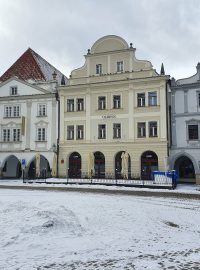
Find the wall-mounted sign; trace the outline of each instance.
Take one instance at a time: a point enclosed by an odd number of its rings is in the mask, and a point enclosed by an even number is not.
[[[116,115],[112,115],[114,114],[110,115],[102,115],[102,119],[109,119],[116,118]]]

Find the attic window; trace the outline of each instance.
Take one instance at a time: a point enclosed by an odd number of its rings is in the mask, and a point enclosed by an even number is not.
[[[14,95],[12,96],[17,95],[17,86],[11,86],[10,91],[10,95]]]

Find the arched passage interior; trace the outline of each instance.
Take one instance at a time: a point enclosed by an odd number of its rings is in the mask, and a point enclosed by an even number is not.
[[[145,151],[141,156],[141,179],[146,180],[151,180],[152,178],[152,172],[158,170],[158,158],[155,152],[151,151]]]
[[[117,153],[115,157],[115,175],[116,179],[119,179],[123,178],[122,173],[121,175],[122,167],[122,157],[121,157],[123,152],[124,152],[126,151],[121,151]],[[128,167],[128,175],[129,177],[127,178],[131,178],[131,161],[130,156],[129,154]]]
[[[51,172],[49,163],[47,159],[42,155],[40,155],[40,176],[41,178],[46,177],[51,177]],[[36,158],[35,156],[31,162],[30,162],[28,170],[28,178],[30,179],[32,179],[36,178]]]
[[[195,183],[195,172],[193,163],[189,157],[185,156],[181,156],[175,161],[174,168],[176,170],[181,181],[185,181],[190,180],[190,182],[194,180]]]
[[[103,153],[98,151],[94,153],[94,166],[95,172],[94,177],[99,178],[105,178],[105,157]]]
[[[5,162],[2,171],[2,177],[5,178],[20,178],[22,174],[21,164],[19,160],[16,156],[12,155],[5,160]]]
[[[71,178],[80,178],[81,176],[81,156],[78,152],[74,152],[69,156],[69,160],[68,177]]]

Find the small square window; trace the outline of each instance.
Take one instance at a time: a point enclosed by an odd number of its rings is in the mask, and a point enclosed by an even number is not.
[[[141,138],[146,137],[146,123],[144,122],[140,122],[142,123],[138,123],[138,131],[137,129],[138,133],[138,138]]]
[[[157,106],[157,92],[150,92],[148,93],[148,97],[149,101],[148,99],[149,103],[148,101],[149,106]]]
[[[46,104],[38,104],[38,116],[46,116],[47,115]]]
[[[157,122],[149,122],[149,137],[157,137]]]
[[[104,124],[100,124],[102,125],[98,125],[98,139],[105,139],[106,137],[106,125]]]
[[[17,95],[17,86],[12,86],[10,89],[10,95]]]
[[[113,107],[114,109],[118,109],[121,108],[121,96],[120,95],[117,95],[113,96]]]
[[[144,107],[145,105],[145,93],[138,93],[137,96],[137,106],[140,107]]]
[[[96,64],[96,74],[100,74],[98,75],[102,74],[102,64]]]
[[[74,112],[74,99],[67,99],[67,111],[70,112]]]
[[[123,70],[123,61],[118,61],[117,64],[117,72],[122,72]]]
[[[74,126],[67,126],[67,140],[74,140]]]
[[[106,97],[105,96],[102,96],[98,97],[98,109],[101,110],[105,110],[106,108]]]

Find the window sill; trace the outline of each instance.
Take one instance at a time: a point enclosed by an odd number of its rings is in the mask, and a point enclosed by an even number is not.
[[[6,143],[4,144],[8,143],[12,143],[10,144],[17,143],[22,143],[22,141],[0,141],[0,143]]]
[[[17,118],[21,118],[21,116],[7,116],[9,117],[4,116],[3,119],[8,119],[12,118],[16,119]]]
[[[42,141],[37,140],[34,142],[39,143],[46,143],[48,141],[46,140],[42,140],[44,141],[40,140]]]
[[[43,117],[47,117],[47,115],[37,115],[37,117],[42,118]]]

